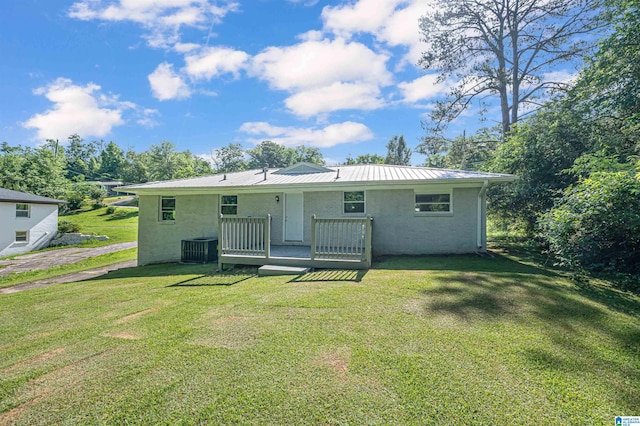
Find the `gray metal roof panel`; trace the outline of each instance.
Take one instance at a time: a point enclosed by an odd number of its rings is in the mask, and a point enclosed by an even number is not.
[[[266,181],[263,170],[254,170],[222,174],[223,173],[193,178],[154,182],[122,187],[130,191],[150,189],[197,188],[231,188],[236,187],[293,185],[300,184],[360,183],[401,183],[452,180],[515,180],[517,176],[513,175],[420,167],[370,164],[366,165],[332,166],[326,168],[332,171],[294,174],[280,174],[276,173],[279,169],[268,169]]]
[[[65,204],[66,202],[62,200],[59,200],[28,193],[2,188],[0,188],[0,202],[7,202],[28,203],[51,204]]]

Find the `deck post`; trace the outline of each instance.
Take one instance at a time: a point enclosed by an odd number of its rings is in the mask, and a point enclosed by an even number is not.
[[[315,260],[316,244],[316,216],[314,213],[311,218],[311,243],[310,258],[312,262]]]
[[[372,224],[373,218],[369,215],[367,215],[367,219],[365,225],[366,228],[365,233],[365,260],[369,269],[372,263]]]
[[[270,249],[271,227],[271,216],[272,215],[268,214],[265,220],[264,233],[265,231],[264,238],[264,242],[265,258],[268,259],[270,258]]]
[[[221,272],[223,271],[222,253],[222,249],[224,241],[225,236],[224,233],[224,228],[222,225],[222,221],[223,215],[219,213],[219,221],[218,225],[219,233],[219,237],[217,251],[218,249],[218,271]]]

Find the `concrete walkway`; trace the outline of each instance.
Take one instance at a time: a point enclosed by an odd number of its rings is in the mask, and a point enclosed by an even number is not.
[[[111,271],[131,267],[137,266],[137,260],[133,260],[131,261],[123,262],[103,267],[50,278],[39,280],[33,282],[20,284],[11,287],[0,289],[0,294],[10,294],[33,289],[45,287],[56,284],[68,283],[90,279],[104,275]]]
[[[92,257],[137,247],[137,242],[127,242],[125,243],[119,243],[93,248],[80,248],[76,247],[40,252],[35,252],[17,256],[13,259],[0,260],[0,277],[14,273],[46,269],[52,267],[77,262]]]

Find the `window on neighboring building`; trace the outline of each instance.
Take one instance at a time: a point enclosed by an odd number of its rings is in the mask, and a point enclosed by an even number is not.
[[[19,203],[17,204],[16,205],[16,217],[19,218],[29,218],[30,216],[30,204]]]
[[[445,194],[415,194],[415,213],[436,213],[451,212],[451,195],[447,193]]]
[[[28,231],[16,231],[15,234],[15,242],[27,242],[28,240]]]
[[[161,196],[161,206],[160,217],[161,221],[175,221],[176,217],[176,198],[173,196]]]
[[[350,191],[343,193],[343,213],[365,213],[365,191]]]
[[[222,195],[221,198],[221,206],[220,210],[221,214],[226,215],[237,215],[238,207],[238,199],[237,195]]]

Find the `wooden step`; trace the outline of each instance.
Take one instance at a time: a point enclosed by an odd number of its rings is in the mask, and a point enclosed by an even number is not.
[[[310,268],[273,265],[264,265],[258,269],[258,276],[269,276],[292,275],[302,275],[309,272]]]

